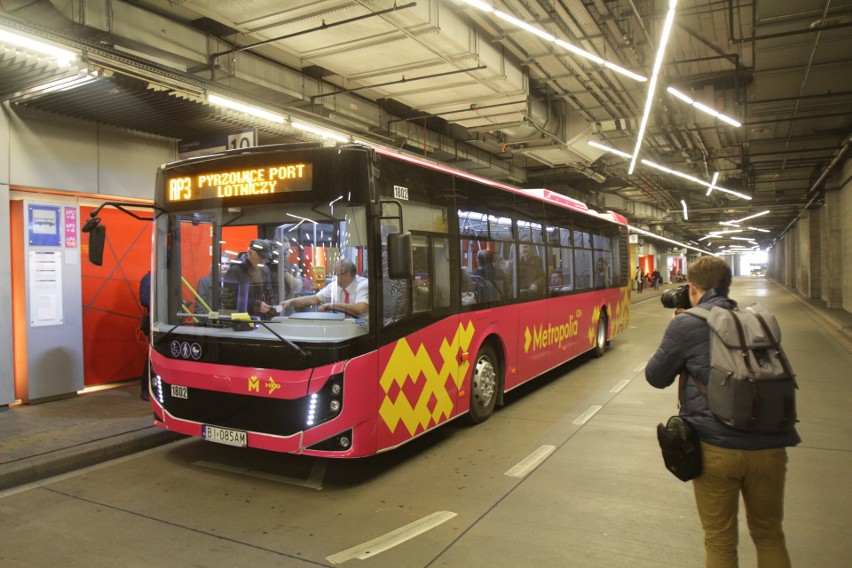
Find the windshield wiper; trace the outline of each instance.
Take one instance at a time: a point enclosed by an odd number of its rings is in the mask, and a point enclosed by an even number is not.
[[[175,315],[179,318],[193,317],[205,319],[212,322],[213,321],[260,324],[282,342],[300,355],[304,359],[312,357],[312,352],[303,349],[289,340],[283,337],[265,322],[261,320],[255,319],[234,318],[228,315],[219,314],[215,312],[207,313],[192,313],[180,312]],[[185,324],[179,323],[170,328],[164,335],[157,340],[159,343],[165,341],[173,332],[178,327]]]

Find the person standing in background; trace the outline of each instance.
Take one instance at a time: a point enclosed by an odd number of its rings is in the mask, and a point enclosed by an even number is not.
[[[213,282],[212,280],[213,277],[212,273],[199,279],[197,290],[198,294],[206,305],[214,311],[217,311],[210,306],[212,299]],[[230,268],[231,264],[231,258],[226,254],[222,254],[220,258],[220,278],[226,274]],[[207,310],[202,303],[196,300],[194,313],[205,313]],[[219,285],[221,286],[221,281]]]
[[[246,252],[241,253],[231,262],[231,266],[226,275],[226,279],[233,279],[248,287],[246,311],[252,316],[268,319],[276,314],[273,296],[271,273],[267,265],[272,259],[275,252],[270,241],[263,239],[253,239]]]

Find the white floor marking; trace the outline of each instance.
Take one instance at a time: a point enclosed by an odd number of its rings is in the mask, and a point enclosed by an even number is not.
[[[611,389],[610,390],[611,393],[618,393],[626,387],[631,381],[628,379],[624,379],[618,383]]]
[[[556,450],[555,446],[549,445],[543,445],[523,460],[504,473],[509,477],[521,478],[525,476],[543,462],[551,454]]]
[[[238,467],[201,460],[192,463],[193,465],[226,472],[297,486],[318,490],[322,490],[322,482],[326,467],[324,459],[316,461],[307,480],[267,473],[242,467]]]
[[[446,511],[440,511],[397,529],[377,538],[327,557],[325,559],[334,564],[339,564],[355,558],[362,560],[369,558],[405,542],[439,525],[456,516],[457,513]]]
[[[586,411],[576,419],[573,422],[573,424],[578,425],[583,425],[594,416],[597,412],[604,407],[601,405],[593,405]]]
[[[647,361],[641,363],[635,367],[633,371],[636,373],[638,373],[644,370],[647,364]]]

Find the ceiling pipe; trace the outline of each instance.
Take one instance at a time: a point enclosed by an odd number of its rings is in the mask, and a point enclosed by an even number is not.
[[[765,40],[781,38],[810,33],[817,33],[824,30],[840,29],[852,26],[852,22],[844,23],[825,23],[825,14],[822,19],[823,26],[810,27],[799,30],[762,35],[763,36],[739,37],[735,37],[734,14],[734,0],[728,0],[729,42],[735,43],[754,42]]]
[[[351,18],[328,24],[324,20],[321,25],[282,36],[280,36],[252,44],[233,48],[232,49],[214,53],[210,57],[210,63],[220,56],[250,50],[265,45],[311,33],[317,32],[379,16],[416,6],[417,2],[411,2],[407,4],[399,6],[395,4],[390,8]]]
[[[807,203],[796,216],[772,242],[770,248],[784,236],[797,222],[813,203],[820,195],[816,190],[831,171],[841,160],[852,144],[852,135],[847,137],[845,142],[832,161],[826,168],[806,193],[806,195],[814,194]]]
[[[349,89],[342,89],[326,93],[323,93],[311,96],[312,103],[317,99],[330,96],[355,92],[363,90],[413,82],[417,81],[442,77],[485,69],[488,67],[484,65],[479,65],[474,67],[416,77],[410,78],[403,77],[403,79],[376,84],[357,87]]]
[[[821,29],[817,34],[801,84],[798,94],[800,98],[803,94],[812,69],[815,56],[820,43],[821,35]],[[793,132],[793,128],[789,128],[785,144],[785,151],[789,149],[791,139]],[[827,0],[822,15],[822,21],[824,22],[830,6],[831,0]],[[798,115],[801,101],[797,100],[794,107],[793,116],[794,120]],[[781,166],[782,173],[786,167],[787,159],[786,155]]]

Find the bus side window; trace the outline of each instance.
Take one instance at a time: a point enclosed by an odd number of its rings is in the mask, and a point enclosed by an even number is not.
[[[429,240],[427,236],[412,235],[412,252],[414,268],[414,276],[412,284],[412,303],[414,312],[421,312],[431,310],[432,294],[432,273],[429,261]]]
[[[450,281],[450,270],[449,241],[445,238],[432,238],[432,248],[434,283],[434,307],[448,307],[450,304],[450,292],[451,288]]]

